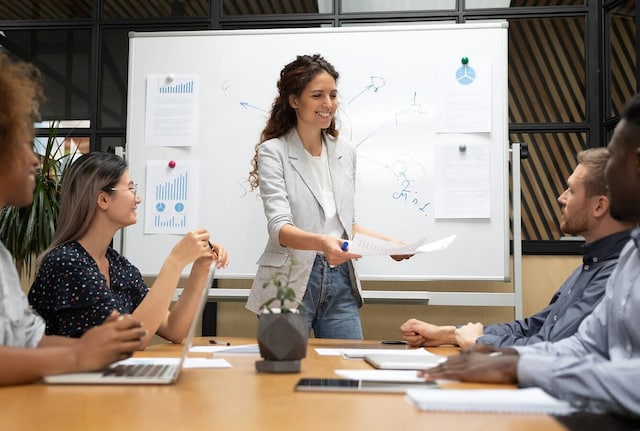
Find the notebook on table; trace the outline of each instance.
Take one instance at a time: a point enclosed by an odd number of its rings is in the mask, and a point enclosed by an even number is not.
[[[367,354],[364,356],[364,360],[375,368],[385,370],[421,370],[430,368],[435,366],[446,360],[446,357],[432,354],[426,355],[409,355],[397,354],[377,353],[375,354]]]
[[[568,401],[560,400],[550,395],[541,389],[532,387],[521,389],[450,389],[437,392],[419,389],[408,389],[406,399],[420,410],[429,411],[472,412],[518,413],[566,415],[575,411]]]
[[[183,343],[181,358],[132,358],[116,362],[101,371],[60,374],[43,377],[44,382],[50,384],[172,384],[177,380],[185,360],[189,353],[198,324],[199,317],[207,300],[209,288],[212,285],[215,273],[215,263],[213,263],[207,278],[186,337]]]

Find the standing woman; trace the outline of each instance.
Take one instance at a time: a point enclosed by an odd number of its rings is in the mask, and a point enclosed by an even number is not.
[[[269,237],[266,247],[258,262],[259,266],[246,307],[255,313],[259,313],[263,303],[274,295],[273,286],[262,288],[274,273],[281,271],[291,257],[295,263],[291,271],[290,286],[296,291],[296,299],[302,302],[308,317],[309,328],[319,338],[363,339],[358,308],[363,304],[361,288],[352,260],[361,256],[342,249],[343,242],[358,232],[390,241],[397,241],[366,229],[355,223],[354,208],[356,164],[356,150],[343,140],[338,139],[335,118],[338,106],[337,71],[321,55],[300,55],[283,68],[277,85],[279,94],[274,100],[270,117],[257,146],[249,179],[252,189],[259,188],[267,221]],[[397,261],[410,256],[391,256]]]
[[[114,310],[132,315],[143,322],[149,333],[144,340],[143,348],[154,334],[176,343],[182,343],[194,313],[211,264],[221,267],[228,265],[227,251],[218,244],[209,245],[209,233],[204,229],[197,229],[188,233],[175,245],[166,259],[151,289],[147,288],[139,270],[110,246],[117,230],[136,223],[136,208],[141,202],[136,186],[129,175],[126,162],[119,156],[104,152],[92,152],[83,155],[73,162],[64,175],[58,224],[52,244],[40,257],[40,267],[29,293],[29,300],[33,307],[47,322],[47,334],[77,337],[100,322]],[[184,290],[172,310],[168,310],[183,269],[192,261],[193,265]]]

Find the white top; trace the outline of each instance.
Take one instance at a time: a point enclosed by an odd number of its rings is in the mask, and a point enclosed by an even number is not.
[[[321,196],[319,196],[320,203],[325,213],[325,221],[323,233],[327,235],[343,238],[344,231],[338,218],[329,169],[326,148],[326,144],[323,142],[320,156],[312,156],[305,148],[305,153],[314,176],[321,190]]]
[[[36,347],[44,335],[45,327],[44,320],[30,309],[26,296],[21,290],[19,278],[11,254],[0,241],[0,345],[19,347]]]

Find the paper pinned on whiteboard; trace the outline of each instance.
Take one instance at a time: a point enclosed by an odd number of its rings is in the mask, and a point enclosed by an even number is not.
[[[197,137],[199,112],[199,76],[195,74],[173,75],[147,74],[145,128],[145,145],[152,146],[195,146],[198,141]]]

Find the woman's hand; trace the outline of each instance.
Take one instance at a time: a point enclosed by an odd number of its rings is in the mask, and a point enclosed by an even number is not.
[[[223,246],[218,243],[214,242],[212,245],[213,256],[216,263],[216,267],[219,269],[227,267],[229,263],[229,259],[228,254],[226,250]]]
[[[113,362],[130,357],[134,352],[142,347],[142,340],[148,334],[141,322],[130,315],[122,315],[114,311],[105,321],[102,325],[94,327],[85,332],[71,348],[75,356],[75,371],[91,371],[100,369]]]
[[[205,229],[196,229],[187,233],[173,248],[170,255],[172,257],[177,261],[181,268],[201,257],[208,257],[212,260],[214,253],[209,244],[209,232]]]
[[[358,259],[362,257],[360,254],[350,253],[347,247],[346,251],[343,247],[345,240],[333,237],[327,236],[322,241],[322,250],[328,263],[333,267],[341,264],[352,259]]]

